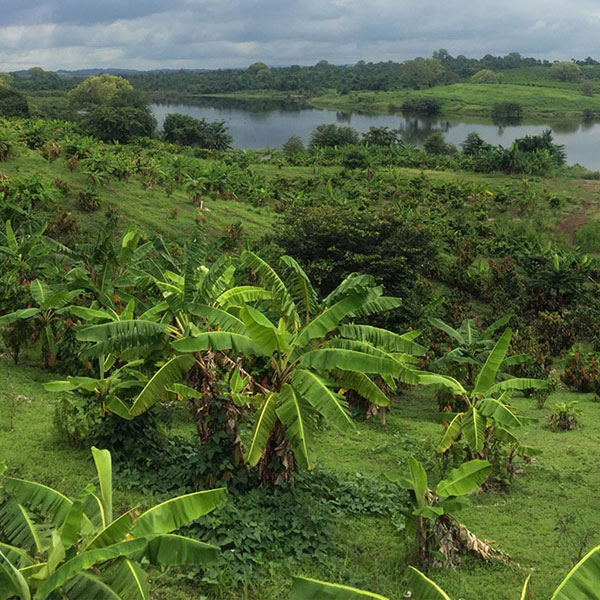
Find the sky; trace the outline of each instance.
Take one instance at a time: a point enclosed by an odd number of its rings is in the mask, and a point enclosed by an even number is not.
[[[451,54],[479,58],[486,54],[503,55],[514,52],[551,60],[592,57],[600,58],[597,33],[600,25],[600,2],[595,0],[316,0],[42,0],[0,0],[0,72],[39,66],[47,70],[89,68],[129,68],[134,69],[243,67],[260,60],[271,66],[296,64],[309,65],[324,59],[336,64],[352,64],[358,61],[401,61],[418,56],[429,57],[435,49],[446,48]]]

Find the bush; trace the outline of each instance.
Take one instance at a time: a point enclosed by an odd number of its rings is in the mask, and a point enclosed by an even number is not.
[[[222,151],[226,150],[231,146],[232,138],[227,132],[227,124],[223,121],[208,122],[204,119],[196,119],[188,115],[184,115],[176,113],[172,113],[167,115],[163,124],[163,139],[168,142],[197,147],[205,149]]]
[[[560,379],[572,390],[584,393],[600,393],[600,363],[595,355],[588,355],[577,349],[573,354],[566,366]]]
[[[551,77],[560,81],[569,82],[575,82],[580,80],[582,76],[582,70],[580,66],[574,63],[566,61],[558,61],[553,63],[550,69],[550,77]]]
[[[444,155],[452,153],[452,146],[446,143],[443,136],[440,132],[435,132],[428,136],[424,143],[424,147],[425,151],[431,154]]]
[[[325,124],[319,126],[312,132],[309,144],[312,147],[329,147],[349,145],[357,145],[359,141],[358,133],[353,128],[345,126],[338,126],[334,124]]]
[[[342,161],[343,166],[348,169],[366,169],[369,165],[369,156],[365,149],[358,147],[353,147],[348,150],[345,154]]]
[[[136,137],[152,136],[156,127],[156,121],[149,109],[132,106],[113,106],[98,105],[89,108],[80,118],[81,127],[88,135],[92,135],[106,142],[118,141],[126,144]]]
[[[594,87],[593,83],[589,81],[584,81],[581,87],[581,91],[582,95],[589,97],[592,97],[594,94]]]
[[[575,332],[572,323],[566,318],[559,313],[541,311],[538,317],[537,326],[540,336],[541,343],[547,343],[553,355],[557,355],[570,349],[573,345],[575,341]]]
[[[476,154],[483,149],[489,146],[480,136],[477,132],[470,132],[467,136],[462,144],[464,154],[468,155],[472,155]]]
[[[434,98],[422,98],[412,97],[414,98],[409,98],[404,101],[401,107],[403,113],[413,114],[423,116],[433,116],[439,114],[441,111],[441,106],[438,100]]]
[[[523,114],[523,109],[522,105],[516,102],[498,102],[493,104],[491,111],[491,117],[495,119],[499,119],[518,120],[522,118]]]
[[[293,135],[282,145],[282,152],[286,158],[291,158],[298,155],[303,153],[305,149],[304,145],[300,137]]]

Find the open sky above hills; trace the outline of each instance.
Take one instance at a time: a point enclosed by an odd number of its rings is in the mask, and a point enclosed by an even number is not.
[[[584,58],[597,50],[597,33],[600,22],[600,6],[596,0],[514,0],[474,2],[470,0],[232,0],[147,0],[140,2],[117,0],[97,0],[90,2],[75,0],[0,0],[0,70],[15,70],[37,66],[52,70],[97,67],[112,67],[138,69],[240,67],[259,60],[271,65],[313,64],[322,59],[341,64],[361,60],[403,60],[417,56],[430,56],[433,50],[444,47],[452,54],[480,57],[488,53],[500,56],[516,50],[526,56],[553,59]]]

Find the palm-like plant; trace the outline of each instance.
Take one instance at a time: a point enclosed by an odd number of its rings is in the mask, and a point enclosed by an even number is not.
[[[113,600],[145,600],[149,598],[149,587],[142,564],[161,565],[202,564],[214,561],[220,551],[217,547],[172,533],[184,525],[210,512],[225,499],[226,492],[223,488],[176,497],[137,515],[133,509],[115,518],[113,513],[111,457],[109,451],[92,448],[99,484],[99,494],[91,484],[73,499],[39,483],[7,477],[0,493],[0,578],[0,598],[81,600],[93,598],[109,598]]]
[[[511,444],[513,450],[512,455],[517,454],[526,455],[531,453],[531,449],[519,444],[513,430],[524,424],[524,419],[517,416],[514,410],[507,404],[512,390],[539,389],[546,387],[546,381],[526,378],[512,378],[496,383],[496,377],[505,358],[512,336],[512,330],[506,329],[489,354],[485,363],[476,377],[474,386],[469,390],[453,377],[431,373],[421,373],[420,383],[426,385],[442,385],[464,401],[464,409],[453,416],[438,447],[441,452],[447,451],[458,438],[463,438],[466,444],[467,456],[471,459],[478,458],[486,460],[490,458],[490,447],[493,441]]]
[[[392,385],[398,380],[414,384],[418,383],[418,377],[411,365],[411,353],[420,353],[423,349],[413,341],[414,335],[399,335],[374,327],[344,323],[346,319],[397,307],[398,299],[382,297],[380,288],[373,287],[371,279],[360,276],[346,280],[321,303],[306,274],[292,257],[282,257],[281,265],[286,271],[285,280],[257,255],[246,251],[242,256],[242,263],[253,271],[264,286],[245,286],[229,289],[218,298],[219,310],[205,310],[208,321],[221,329],[191,333],[187,337],[172,343],[173,348],[182,353],[223,352],[226,362],[242,371],[248,382],[246,398],[257,406],[255,425],[246,459],[252,466],[260,463],[259,473],[263,481],[289,476],[296,464],[309,469],[314,465],[310,449],[310,435],[315,415],[319,414],[341,429],[354,428],[340,389],[351,390],[379,405],[388,406],[389,398],[373,380],[374,376],[382,377]],[[261,382],[238,364],[254,360],[254,369],[262,375]],[[284,469],[279,473],[270,468],[277,458]]]
[[[234,267],[222,259],[208,269],[191,256],[182,276],[168,272],[168,280],[157,283],[163,291],[168,317],[160,321],[143,319],[92,326],[80,331],[80,339],[96,342],[99,349],[117,352],[128,344],[143,346],[152,332],[165,340],[161,365],[129,408],[130,417],[134,417],[170,394],[177,393],[201,401],[212,396],[218,363],[228,371],[239,373],[245,385],[232,391],[239,404],[252,403],[257,407],[255,427],[245,459],[253,466],[259,463],[262,480],[289,476],[297,463],[306,468],[313,467],[309,437],[315,415],[319,414],[344,429],[353,427],[341,389],[352,390],[375,404],[388,406],[389,399],[372,377],[380,377],[393,387],[398,380],[418,384],[418,377],[411,364],[413,355],[422,353],[424,349],[413,341],[415,334],[399,335],[377,328],[343,321],[399,306],[399,299],[383,297],[381,288],[374,286],[371,278],[359,276],[349,278],[321,302],[305,273],[292,257],[282,257],[283,278],[254,253],[244,252],[240,266],[250,269],[263,285],[233,285]],[[276,457],[284,467],[282,473],[274,473],[271,463]]]
[[[20,320],[32,320],[35,324],[34,328],[36,335],[40,338],[43,359],[45,368],[51,368],[55,365],[59,349],[59,342],[64,324],[64,317],[69,311],[69,305],[83,290],[77,290],[53,289],[39,279],[35,279],[30,285],[31,298],[38,305],[35,307],[25,308],[0,316],[0,325],[12,324]]]

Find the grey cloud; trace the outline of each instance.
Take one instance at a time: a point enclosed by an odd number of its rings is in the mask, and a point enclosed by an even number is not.
[[[17,3],[0,0],[0,70],[12,70],[37,65],[48,69],[105,66],[137,68],[243,66],[258,59],[271,64],[312,64],[323,58],[336,63],[350,63],[360,60],[402,60],[419,55],[428,57],[434,49],[445,47],[453,54],[477,56],[515,51],[544,58],[564,59],[594,55],[600,12],[597,2],[589,0],[506,0],[502,3],[486,0],[476,3],[471,0],[280,0],[175,0],[168,2],[161,0],[98,0],[92,3],[79,0],[21,0]]]

